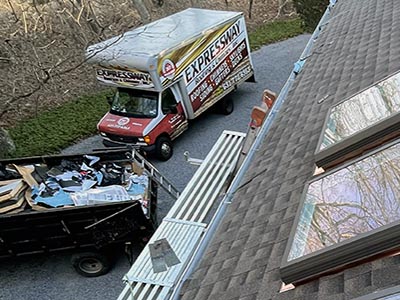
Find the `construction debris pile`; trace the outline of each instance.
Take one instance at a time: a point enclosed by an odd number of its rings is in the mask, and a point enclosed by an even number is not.
[[[51,167],[44,163],[27,165],[8,164],[6,165],[0,164],[0,213],[16,213],[27,210],[45,210],[53,208],[100,204],[118,201],[139,200],[145,210],[148,197],[148,177],[140,172],[130,163],[120,164],[109,162],[101,162],[99,157],[84,155],[80,161],[64,159],[57,165]]]

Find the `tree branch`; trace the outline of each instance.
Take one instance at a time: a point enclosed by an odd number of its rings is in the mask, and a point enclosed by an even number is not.
[[[12,13],[15,19],[15,23],[19,22],[19,19],[12,4],[10,0],[7,0],[8,3],[12,11]]]

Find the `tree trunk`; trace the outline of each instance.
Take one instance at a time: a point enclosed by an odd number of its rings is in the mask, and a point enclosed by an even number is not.
[[[149,12],[142,0],[132,0],[134,5],[138,12],[141,18],[142,23],[145,24],[149,23],[151,21],[151,17]]]
[[[2,128],[0,128],[0,158],[4,158],[9,154],[14,151],[15,151],[15,146],[10,136],[6,130]]]

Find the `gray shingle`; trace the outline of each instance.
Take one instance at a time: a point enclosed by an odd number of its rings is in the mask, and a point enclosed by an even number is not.
[[[372,284],[376,287],[383,287],[392,285],[396,285],[400,284],[400,267],[398,266],[387,266],[389,267],[377,269],[372,272]]]
[[[295,82],[277,117],[271,127],[243,179],[244,186],[238,190],[197,271],[192,276],[195,280],[185,286],[182,299],[207,299],[276,300],[349,299],[400,283],[400,257],[390,257],[362,264],[333,275],[321,277],[283,293],[279,293],[282,284],[279,273],[279,268],[305,183],[310,179],[314,171],[314,154],[326,115],[329,107],[367,87],[386,76],[400,69],[400,0],[338,0],[328,24],[319,36],[312,53]]]
[[[369,271],[368,272],[364,272],[359,274],[356,276],[346,280],[345,279],[344,286],[346,298],[350,298],[349,299],[357,297],[367,293],[364,291],[371,292],[373,291],[372,280],[372,273],[373,272]],[[360,291],[362,291],[361,295]]]

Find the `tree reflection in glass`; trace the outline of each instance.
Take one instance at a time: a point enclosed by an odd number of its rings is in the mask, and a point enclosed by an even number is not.
[[[400,219],[400,142],[392,146],[365,158],[353,164],[325,176],[309,184],[289,255],[288,261],[295,259],[336,244],[391,223]]]
[[[351,136],[379,122],[400,112],[400,73],[397,73],[343,102],[333,107],[330,113],[319,150],[322,150]]]

